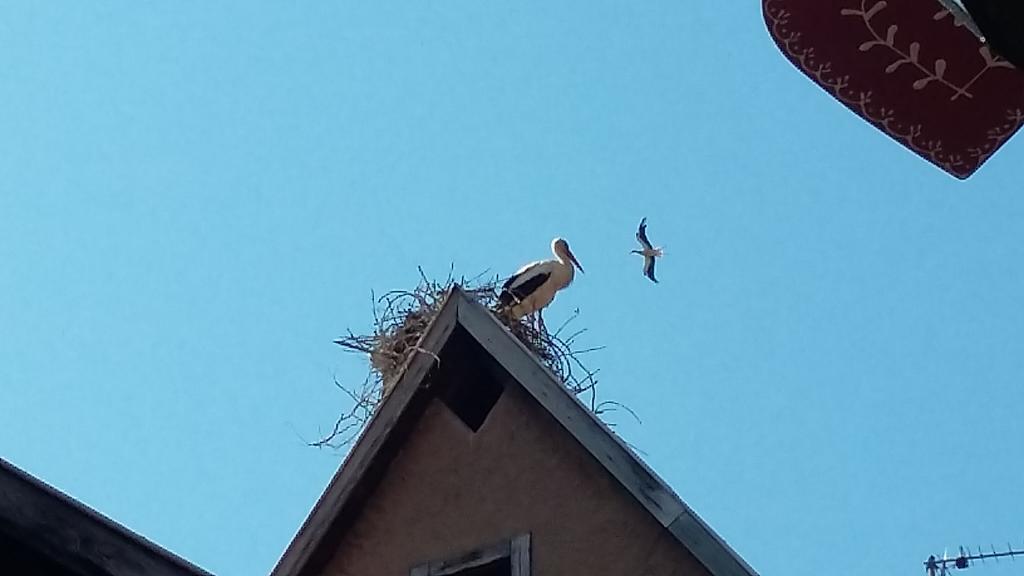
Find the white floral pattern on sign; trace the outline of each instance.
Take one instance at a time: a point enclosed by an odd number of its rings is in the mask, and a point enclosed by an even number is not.
[[[962,97],[973,98],[969,89],[991,68],[1006,67],[1012,68],[1012,64],[992,54],[986,45],[980,46],[979,51],[983,57],[985,63],[976,74],[964,85],[958,85],[946,79],[947,60],[937,57],[930,66],[923,65],[920,54],[921,44],[915,41],[910,42],[905,50],[899,47],[896,42],[898,27],[895,23],[887,28],[884,38],[872,23],[872,19],[888,6],[886,0],[877,0],[868,8],[868,0],[859,0],[860,8],[844,8],[840,10],[841,15],[859,17],[863,22],[871,38],[860,44],[859,49],[865,52],[877,47],[888,48],[896,58],[885,70],[889,75],[904,65],[908,64],[917,68],[923,75],[913,83],[914,89],[920,90],[934,82],[952,90],[951,101]]]

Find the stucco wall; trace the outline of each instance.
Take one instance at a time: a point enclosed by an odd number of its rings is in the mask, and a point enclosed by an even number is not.
[[[442,403],[434,399],[356,522],[343,537],[323,574],[339,576],[407,576],[411,567],[427,561],[442,559],[525,532],[532,533],[533,576],[657,576],[680,575],[704,576],[709,573],[639,506],[559,425],[516,385],[509,385],[479,432],[473,433]]]

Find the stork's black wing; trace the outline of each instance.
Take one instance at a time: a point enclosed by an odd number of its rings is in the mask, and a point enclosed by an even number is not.
[[[645,249],[652,249],[652,245],[648,239],[646,233],[646,217],[644,217],[641,222],[637,231],[636,236],[637,240],[643,245]]]
[[[503,305],[508,306],[519,302],[526,298],[541,286],[550,276],[550,272],[536,272],[530,269],[527,269],[520,273],[511,277],[505,282],[499,295],[499,302]]]
[[[655,268],[656,258],[653,256],[646,256],[645,258],[644,275],[654,282],[658,284],[658,280],[655,277]]]

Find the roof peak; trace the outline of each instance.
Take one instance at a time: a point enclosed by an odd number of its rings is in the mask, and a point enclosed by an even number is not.
[[[312,573],[325,559],[327,552],[323,550],[330,536],[340,534],[353,519],[354,498],[366,492],[365,482],[373,483],[383,474],[390,449],[402,443],[412,424],[408,421],[418,419],[426,391],[422,384],[457,326],[465,330],[521,387],[598,461],[646,511],[715,576],[756,576],[756,572],[735,552],[641,459],[591,411],[582,404],[532,352],[486,309],[456,284],[449,290],[439,311],[425,330],[416,352],[407,360],[393,389],[381,404],[272,572],[272,576],[298,576]]]

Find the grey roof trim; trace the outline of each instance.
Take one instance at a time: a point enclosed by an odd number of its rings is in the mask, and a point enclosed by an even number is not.
[[[94,566],[113,576],[135,576],[139,574],[154,576],[212,576],[208,572],[161,547],[0,458],[0,522],[13,532],[10,536],[70,567],[86,565]]]
[[[448,294],[439,312],[427,327],[417,346],[422,353],[412,354],[397,377],[397,382],[362,432],[348,455],[272,571],[271,576],[295,576],[309,573],[316,569],[314,558],[322,543],[335,526],[336,521],[343,513],[376,459],[385,453],[384,448],[393,432],[400,427],[401,421],[409,417],[407,409],[417,397],[424,380],[456,324],[459,297],[453,291]]]
[[[456,286],[449,294],[441,310],[422,338],[419,348],[429,353],[416,354],[410,359],[391,394],[368,425],[272,572],[272,576],[301,576],[309,573],[309,563],[369,466],[415,396],[423,389],[421,382],[456,324],[467,330],[512,376],[533,397],[664,527],[715,576],[757,576],[756,572],[734,551],[602,422],[559,382],[557,378],[513,335],[491,313]]]
[[[459,304],[459,321],[506,370],[633,495],[638,502],[703,564],[715,576],[756,576],[756,572],[680,498],[672,489],[590,410],[565,388],[548,368],[539,362],[529,349],[482,306],[468,298],[461,298]]]

